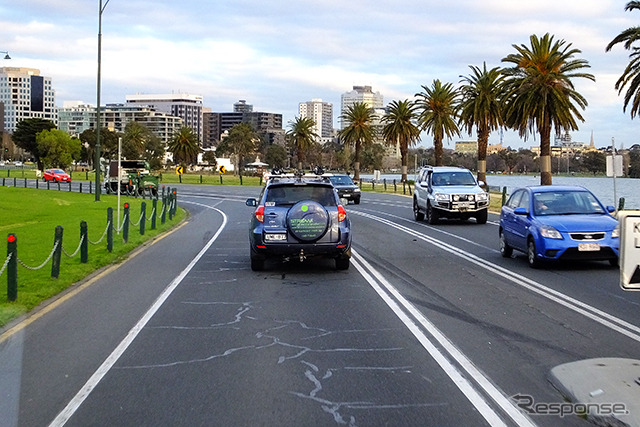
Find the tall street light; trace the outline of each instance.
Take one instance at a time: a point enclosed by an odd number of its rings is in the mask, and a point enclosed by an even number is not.
[[[101,41],[102,35],[101,30],[102,14],[110,0],[106,0],[104,4],[102,0],[99,0],[99,20],[98,43],[98,60],[97,83],[97,101],[96,134],[96,140],[94,164],[95,174],[95,201],[100,201],[101,188],[100,185],[100,160],[101,152],[100,140],[101,124],[100,126],[101,102],[100,98],[101,92]]]
[[[0,51],[0,53],[4,53],[5,54],[4,58],[5,60],[9,60],[12,58],[9,55],[8,51]]]

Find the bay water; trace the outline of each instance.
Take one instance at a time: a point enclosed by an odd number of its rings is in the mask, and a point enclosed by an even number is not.
[[[557,176],[553,175],[552,179],[553,185],[578,185],[586,188],[596,195],[604,205],[612,205],[618,208],[620,198],[624,198],[624,209],[640,210],[640,179],[634,178],[624,178],[620,177],[616,178],[609,177]],[[492,191],[501,191],[505,186],[507,189],[507,194],[511,194],[515,189],[520,187],[540,184],[540,176],[526,175],[487,175],[487,183],[490,187]],[[398,183],[401,178],[401,174],[381,174],[380,180],[386,179],[389,183],[395,179]],[[372,181],[373,175],[368,174],[360,174],[361,178],[365,181]],[[408,179],[414,179],[415,175],[409,174]]]

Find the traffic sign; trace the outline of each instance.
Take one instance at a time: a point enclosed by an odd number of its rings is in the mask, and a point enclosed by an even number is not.
[[[177,166],[176,169],[176,174],[181,175],[182,175],[184,171],[184,167],[182,166]]]
[[[620,211],[618,215],[620,230],[620,285],[625,290],[635,290],[640,291],[640,211]]]
[[[226,171],[224,166],[222,164],[219,168],[218,172],[221,174],[224,174],[225,172]]]

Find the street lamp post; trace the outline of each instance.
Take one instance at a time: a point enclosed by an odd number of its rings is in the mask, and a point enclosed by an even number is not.
[[[0,51],[0,53],[4,53],[5,54],[4,58],[5,60],[9,60],[12,58],[9,55],[8,51]]]
[[[101,153],[100,138],[101,126],[100,122],[101,108],[101,102],[100,98],[101,92],[101,41],[102,35],[101,30],[102,14],[110,0],[108,0],[103,4],[103,0],[99,0],[99,20],[98,43],[98,59],[97,82],[97,102],[96,113],[97,111],[96,120],[96,141],[94,165],[95,175],[95,201],[100,201],[101,188],[100,185],[100,161]]]

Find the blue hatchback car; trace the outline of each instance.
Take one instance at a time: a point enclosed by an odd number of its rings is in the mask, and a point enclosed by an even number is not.
[[[605,207],[587,188],[577,186],[531,186],[515,189],[501,210],[499,232],[501,254],[505,257],[511,257],[513,250],[524,252],[531,267],[537,268],[545,261],[570,260],[606,260],[613,266],[618,266],[619,246],[619,231],[618,222],[611,214],[616,209],[612,206]]]

